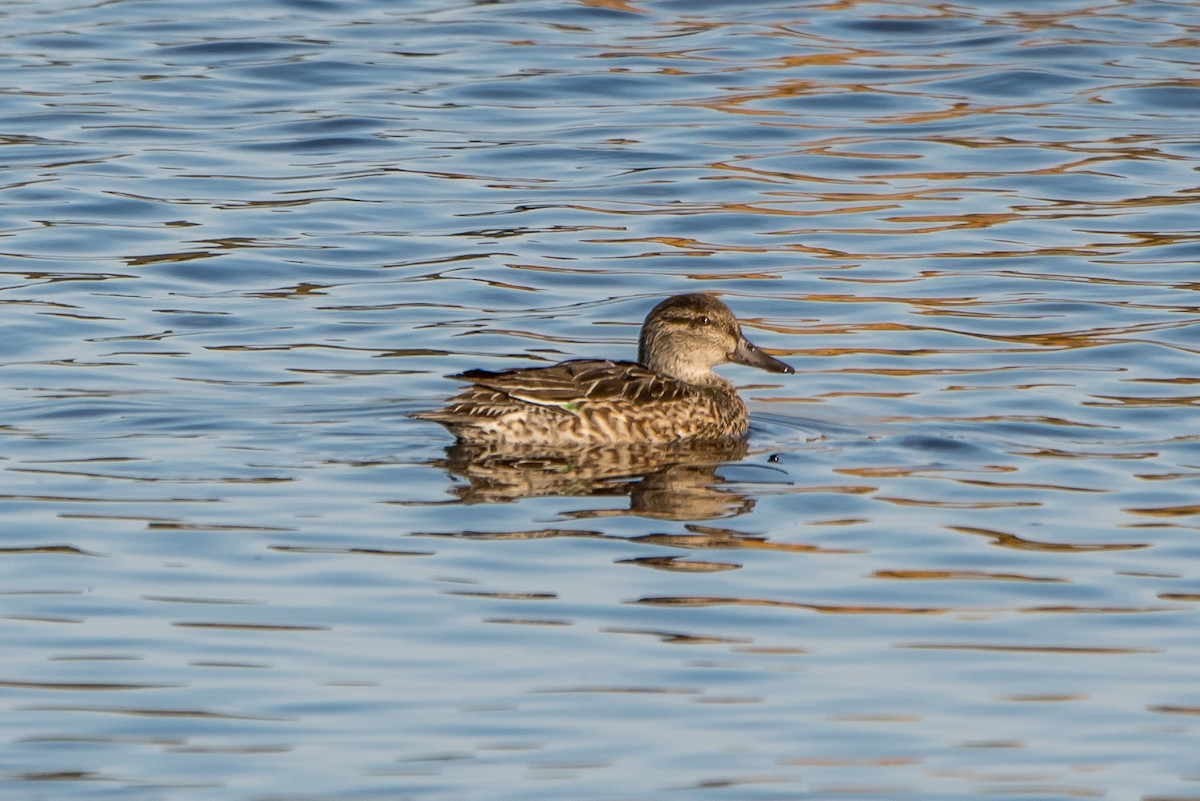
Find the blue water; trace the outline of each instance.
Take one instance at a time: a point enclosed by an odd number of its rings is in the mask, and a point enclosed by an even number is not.
[[[473,3],[38,1],[0,7],[0,712],[0,794],[16,799],[595,799],[1185,799],[1200,796],[1200,617],[1200,311],[1196,299],[1200,12],[1185,2],[744,3],[601,0]],[[455,391],[446,374],[590,357],[633,358],[640,319],[662,297],[691,290],[719,293],[757,343],[797,367],[795,377],[722,367],[751,405],[747,447],[664,465],[464,463],[441,427],[406,417]]]

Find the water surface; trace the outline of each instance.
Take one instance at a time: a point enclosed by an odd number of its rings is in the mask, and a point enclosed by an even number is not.
[[[11,798],[244,799],[1039,798],[1199,798],[1200,401],[1197,200],[1200,14],[1185,2],[742,3],[738,2],[216,2],[201,4],[43,0],[0,9],[0,386],[0,702],[6,722],[0,784]],[[595,356],[633,358],[639,321],[660,298],[687,290],[719,293],[754,340],[797,367],[795,377],[725,367],[752,407],[746,447],[638,464],[466,459],[439,427],[407,418],[455,391],[446,374]]]

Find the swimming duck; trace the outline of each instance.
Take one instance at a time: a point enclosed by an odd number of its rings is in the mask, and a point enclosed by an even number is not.
[[[711,370],[720,363],[734,362],[780,373],[795,373],[792,367],[760,350],[744,336],[735,317],[726,305],[711,294],[697,293],[669,297],[650,310],[641,330],[637,362],[585,359],[566,361],[553,366],[493,372],[475,369],[450,377],[470,384],[439,410],[415,413],[413,417],[438,422],[463,442],[561,447],[605,443],[653,444],[699,440],[724,440],[742,438],[748,430],[747,408],[731,383]]]

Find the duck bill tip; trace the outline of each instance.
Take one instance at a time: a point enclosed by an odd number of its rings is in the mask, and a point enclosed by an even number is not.
[[[766,353],[743,337],[735,349],[729,356],[729,361],[777,373],[794,374],[794,368],[786,363]]]

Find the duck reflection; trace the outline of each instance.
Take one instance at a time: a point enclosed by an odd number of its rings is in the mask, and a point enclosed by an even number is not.
[[[568,514],[578,517],[596,517],[632,513],[657,519],[692,520],[734,517],[752,510],[755,500],[737,490],[716,472],[724,464],[744,459],[748,451],[745,441],[653,445],[611,444],[569,449],[550,449],[536,446],[458,443],[447,448],[445,457],[433,463],[468,482],[451,490],[461,501],[469,503],[497,502],[548,496],[628,496],[629,510],[585,510]]]

